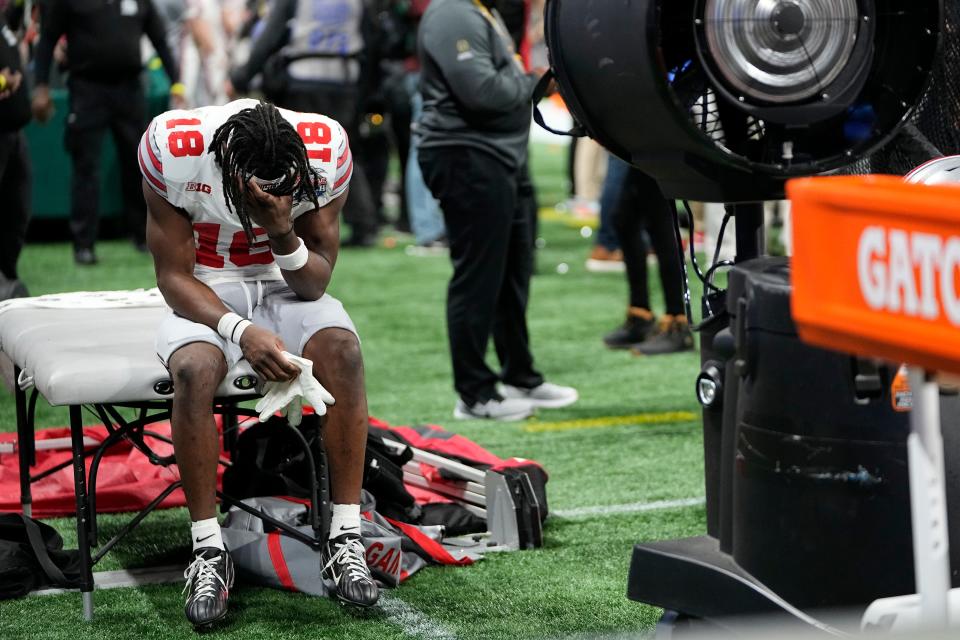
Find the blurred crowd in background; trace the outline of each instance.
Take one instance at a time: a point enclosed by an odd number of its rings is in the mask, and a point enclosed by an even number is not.
[[[52,117],[49,87],[68,87],[70,116],[64,141],[85,186],[75,185],[71,219],[78,264],[95,263],[97,183],[88,162],[109,130],[126,165],[137,160],[120,122],[137,121],[137,139],[152,115],[145,110],[141,69],[153,59],[161,61],[171,84],[170,108],[218,105],[242,95],[259,95],[282,107],[322,113],[340,121],[348,131],[361,170],[354,175],[346,219],[352,232],[345,245],[371,246],[379,227],[387,223],[383,196],[391,152],[399,159],[401,180],[398,213],[390,222],[401,231],[415,231],[419,246],[443,245],[444,235],[435,204],[425,197],[419,176],[407,176],[411,146],[411,123],[416,119],[421,103],[418,92],[417,26],[430,0],[42,0],[32,4],[19,0],[0,0],[5,19],[3,73],[8,96],[0,89],[5,103],[19,102],[19,114],[0,113],[0,130],[8,137],[29,123],[29,111],[22,107],[33,98],[33,115],[42,122]],[[542,0],[498,0],[496,5],[527,64],[545,65],[541,20]],[[134,243],[142,249],[142,207],[131,198],[124,202]],[[2,176],[23,185],[24,177],[3,171]],[[5,139],[1,149],[5,156],[11,143]]]

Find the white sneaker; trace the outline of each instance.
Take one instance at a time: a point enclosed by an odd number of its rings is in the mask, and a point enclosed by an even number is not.
[[[530,401],[535,407],[546,408],[560,408],[568,406],[576,402],[579,398],[579,394],[575,388],[557,385],[549,382],[545,382],[540,385],[531,389],[527,389],[503,384],[500,390],[505,399],[518,399]]]
[[[502,421],[519,421],[531,416],[535,411],[535,406],[530,400],[522,399],[505,399],[491,399],[485,402],[478,402],[471,406],[467,405],[462,399],[457,401],[454,411],[454,418],[463,420],[472,419],[492,419]]]

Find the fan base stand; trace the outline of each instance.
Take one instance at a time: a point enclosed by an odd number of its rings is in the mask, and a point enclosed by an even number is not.
[[[842,618],[830,611],[817,618],[796,609],[738,565],[731,556],[720,551],[718,540],[709,536],[691,538],[638,544],[634,546],[628,581],[628,597],[632,600],[650,604],[685,617],[705,621],[712,627],[733,635],[755,635],[765,619],[775,622],[778,632],[794,631],[798,634],[817,632],[828,633],[828,627],[856,633],[861,611],[844,611]],[[674,637],[682,634],[665,634],[662,629],[657,637]]]

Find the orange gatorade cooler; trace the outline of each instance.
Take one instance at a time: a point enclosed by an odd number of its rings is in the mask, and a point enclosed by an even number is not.
[[[799,179],[788,183],[788,194],[794,205],[793,313],[803,340],[824,347],[918,365],[931,370],[960,373],[960,190],[955,186],[932,186],[907,183],[898,178],[885,176]]]
[[[794,214],[793,315],[801,338],[809,344],[911,366],[910,382],[902,365],[889,388],[894,411],[911,415],[911,435],[908,441],[916,586],[919,605],[912,609],[897,598],[876,601],[864,619],[881,620],[936,620],[938,625],[947,619],[945,591],[960,579],[960,403],[955,389],[935,387],[929,373],[960,373],[960,181],[953,177],[958,157],[939,158],[915,170],[906,180],[888,176],[814,178],[791,181],[787,188]],[[932,543],[948,533],[949,558],[942,544]]]

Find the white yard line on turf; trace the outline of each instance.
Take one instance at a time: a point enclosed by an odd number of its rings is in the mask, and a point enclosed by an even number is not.
[[[705,503],[705,498],[700,497],[675,500],[609,505],[590,506],[568,509],[551,510],[551,514],[561,518],[574,518],[590,516],[605,516],[619,514],[626,514],[685,507],[698,506]]]
[[[427,640],[456,640],[457,636],[454,632],[438,622],[431,619],[425,614],[397,597],[381,592],[379,607],[386,616],[386,621],[401,628],[406,635]]]
[[[183,581],[183,566],[163,566],[161,567],[145,568],[96,572],[93,574],[96,590],[130,587],[139,587],[148,585],[165,584]],[[67,592],[76,592],[76,590],[53,588],[49,588],[31,592],[29,595],[36,596],[54,595]]]
[[[385,621],[398,627],[408,636],[425,640],[457,640],[456,634],[446,627],[430,618],[422,612],[391,594],[381,592],[379,606],[385,615]],[[139,587],[152,584],[167,584],[184,580],[182,567],[167,566],[155,568],[98,572],[94,573],[96,589],[109,589],[127,587]],[[54,595],[74,590],[52,588],[32,592],[30,595],[37,596]]]

